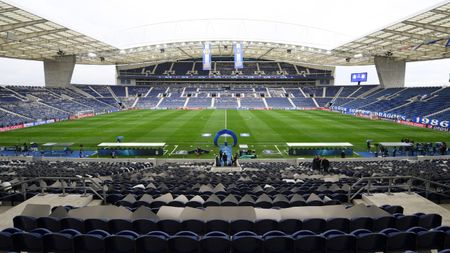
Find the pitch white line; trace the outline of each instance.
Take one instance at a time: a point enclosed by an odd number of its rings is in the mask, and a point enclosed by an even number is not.
[[[282,153],[278,147],[276,146],[278,145],[274,145],[276,149],[277,149],[279,154],[282,155]]]
[[[172,151],[169,155],[170,157],[178,147],[178,145],[174,145],[174,149]]]
[[[225,129],[227,129],[227,111],[225,108]]]
[[[225,116],[224,114],[225,118],[225,125],[224,129],[227,129],[227,111],[225,108]],[[227,136],[225,136],[225,143],[227,140]]]

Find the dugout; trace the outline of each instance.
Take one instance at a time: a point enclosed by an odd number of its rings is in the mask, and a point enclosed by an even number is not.
[[[343,150],[347,156],[351,156],[353,153],[353,144],[347,142],[343,142],[319,143],[320,142],[314,143],[311,142],[307,143],[285,143],[288,147],[288,154],[294,156],[313,156],[317,155],[324,156],[340,156]]]
[[[162,156],[164,152],[163,153],[163,148],[165,145],[165,143],[101,143],[97,146],[98,148],[98,156],[111,156],[114,151],[115,155],[116,156]]]

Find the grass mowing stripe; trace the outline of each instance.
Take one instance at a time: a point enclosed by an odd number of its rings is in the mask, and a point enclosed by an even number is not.
[[[69,142],[82,143],[87,147],[95,147],[98,143],[108,141],[115,141],[115,137],[121,135],[125,136],[125,142],[166,142],[170,149],[168,153],[173,150],[174,145],[179,145],[176,151],[182,149],[190,149],[192,145],[203,145],[210,150],[216,150],[213,146],[213,138],[215,133],[224,127],[225,110],[217,110],[187,111],[183,110],[134,110],[102,115],[94,117],[61,122],[7,132],[0,133],[0,145],[14,145],[25,142],[36,142],[41,144],[45,142]],[[390,122],[364,119],[332,112],[322,111],[285,111],[281,110],[261,111],[227,110],[227,126],[237,134],[240,143],[244,143],[257,150],[259,156],[266,157],[274,157],[260,153],[265,149],[275,150],[274,144],[282,151],[286,142],[326,142],[343,141],[353,143],[356,151],[365,150],[365,143],[366,139],[372,139],[376,142],[389,141],[398,141],[403,138],[409,138],[419,142],[450,141],[450,134],[443,132],[400,125]],[[211,133],[211,138],[201,137],[202,133]],[[249,133],[250,137],[239,137],[240,133]]]

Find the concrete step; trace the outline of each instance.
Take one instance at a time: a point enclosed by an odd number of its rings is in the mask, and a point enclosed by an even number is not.
[[[13,227],[13,218],[18,215],[22,214],[22,213],[27,205],[30,204],[51,205],[51,209],[56,206],[70,205],[76,207],[82,207],[88,205],[93,199],[92,195],[88,195],[84,197],[79,194],[72,194],[64,196],[57,194],[48,194],[41,196],[37,195],[23,202],[18,205],[11,208],[1,214],[0,215],[0,230],[2,230],[9,227]]]
[[[388,195],[385,193],[377,193],[369,195],[365,194],[362,195],[362,199],[365,203],[374,205],[378,206],[387,205],[398,205],[404,207],[404,214],[411,215],[409,214],[420,213],[430,214],[433,213],[438,214],[442,216],[442,225],[450,226],[450,210],[447,209],[417,194],[413,193],[409,194],[405,192],[400,193],[395,193]]]
[[[102,200],[97,199],[93,199],[91,202],[86,205],[87,206],[98,206],[102,205]]]

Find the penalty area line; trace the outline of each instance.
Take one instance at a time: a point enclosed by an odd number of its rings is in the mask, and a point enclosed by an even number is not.
[[[178,147],[178,145],[174,145],[174,149],[172,151],[169,155],[170,156],[173,154]]]
[[[276,146],[278,145],[274,145],[277,150],[279,155],[282,155],[282,153],[278,147]]]

